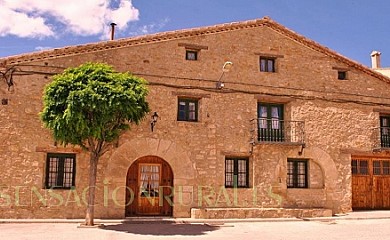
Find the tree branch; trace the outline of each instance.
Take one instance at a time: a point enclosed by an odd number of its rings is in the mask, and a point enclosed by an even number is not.
[[[95,146],[95,142],[92,136],[88,137],[88,142],[89,146],[88,150],[91,152],[96,152],[95,149],[96,151]]]

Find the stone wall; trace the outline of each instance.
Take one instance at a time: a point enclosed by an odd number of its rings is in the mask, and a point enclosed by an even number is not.
[[[119,71],[130,71],[149,80],[150,92],[148,99],[152,112],[157,111],[160,117],[153,133],[150,129],[149,115],[139,126],[133,126],[101,160],[98,167],[96,218],[123,218],[125,211],[125,192],[127,171],[131,164],[139,158],[148,155],[158,156],[168,162],[173,170],[175,192],[173,217],[189,217],[193,208],[222,208],[226,207],[243,208],[327,208],[336,213],[351,211],[351,189],[350,156],[345,150],[356,150],[368,152],[372,151],[372,134],[370,129],[379,125],[379,113],[375,108],[390,110],[388,84],[374,77],[337,60],[328,53],[319,52],[265,26],[255,28],[244,28],[223,32],[141,44],[129,47],[123,47],[35,60],[17,67],[22,70],[47,73],[46,74],[14,75],[15,86],[12,92],[7,91],[4,83],[0,82],[0,98],[8,98],[8,105],[0,105],[0,160],[2,164],[0,186],[0,218],[80,218],[84,216],[85,207],[83,193],[87,187],[88,171],[88,154],[75,147],[55,146],[49,131],[43,128],[38,116],[42,108],[42,92],[45,84],[50,82],[51,74],[60,72],[66,67],[77,66],[87,61],[96,61],[110,63]],[[301,146],[265,144],[250,145],[252,136],[250,120],[257,117],[257,103],[261,102],[285,103],[285,119],[305,121],[305,147],[302,152]],[[47,152],[72,152],[77,154],[76,190],[44,190],[46,156]],[[248,156],[250,163],[250,187],[236,190],[224,188],[225,156]],[[310,172],[309,189],[288,189],[286,185],[287,158],[309,159]],[[199,122],[177,122],[177,100],[179,96],[199,98]],[[276,73],[259,72],[259,57],[262,53],[277,56]],[[208,47],[199,51],[199,61],[186,61],[184,43]],[[217,90],[215,85],[225,61],[233,61],[233,68],[222,77],[225,89]],[[338,80],[336,67],[348,69],[348,80]]]

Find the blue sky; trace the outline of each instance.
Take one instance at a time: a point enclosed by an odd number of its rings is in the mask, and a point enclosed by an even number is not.
[[[40,50],[107,40],[109,36],[109,24],[113,21],[117,23],[116,38],[121,38],[160,32],[248,20],[268,16],[288,28],[367,66],[370,66],[370,54],[374,49],[382,52],[382,67],[390,67],[390,1],[386,0],[226,0],[94,0],[0,0],[0,57],[18,54]]]

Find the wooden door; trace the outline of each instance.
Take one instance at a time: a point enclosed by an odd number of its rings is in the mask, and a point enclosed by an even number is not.
[[[390,160],[382,159],[380,160],[375,158],[372,162],[373,174],[373,209],[390,209]]]
[[[138,179],[139,192],[138,196],[138,207],[136,213],[139,215],[159,215],[161,207],[159,203],[159,196],[162,194],[158,191],[160,190],[161,174],[161,164],[144,163],[140,163],[138,167],[139,168]]]
[[[353,158],[351,163],[352,167],[352,205],[353,209],[390,209],[390,159],[370,158]]]
[[[354,209],[363,209],[368,207],[372,205],[372,177],[370,174],[369,163],[369,159],[358,159],[354,158],[351,163],[352,167],[352,205]]]
[[[173,175],[169,164],[159,157],[153,156],[147,156],[139,159],[129,167],[127,178],[126,203],[126,216],[134,216],[138,215],[153,216],[159,215],[168,216],[172,215],[173,201]]]

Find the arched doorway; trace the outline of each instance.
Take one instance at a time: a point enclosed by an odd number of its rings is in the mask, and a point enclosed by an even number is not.
[[[173,174],[171,168],[167,162],[156,156],[146,156],[138,159],[129,167],[126,182],[127,186],[126,191],[126,217],[131,216],[172,216],[173,204]]]

